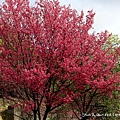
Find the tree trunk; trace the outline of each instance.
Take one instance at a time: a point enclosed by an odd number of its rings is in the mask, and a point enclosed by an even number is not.
[[[41,120],[40,111],[40,107],[38,105],[38,120]]]
[[[44,114],[43,120],[46,120],[47,118],[48,113],[50,112],[50,107],[52,106],[48,105],[50,106],[46,106],[46,110]]]
[[[34,115],[34,120],[37,120],[37,111],[35,110],[33,111]]]

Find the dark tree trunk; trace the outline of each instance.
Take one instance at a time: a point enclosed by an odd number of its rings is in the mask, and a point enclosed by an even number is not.
[[[40,111],[40,107],[38,105],[38,120],[41,120]]]
[[[43,120],[46,120],[48,115],[48,114],[50,111],[51,106],[49,105],[50,106],[46,106],[46,110],[44,114]]]
[[[33,111],[34,115],[34,120],[37,120],[37,111],[35,110]]]

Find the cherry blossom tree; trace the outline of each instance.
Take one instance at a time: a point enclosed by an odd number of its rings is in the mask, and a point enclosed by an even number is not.
[[[7,99],[13,102],[15,107],[21,106],[23,110],[31,112],[35,120],[46,120],[50,112],[68,103],[71,103],[80,96],[84,99],[83,93],[85,95],[87,91],[100,95],[109,94],[115,89],[116,85],[119,81],[118,74],[113,71],[114,66],[115,67],[118,57],[118,51],[116,48],[116,54],[108,54],[110,49],[103,50],[102,48],[109,37],[106,31],[98,34],[88,32],[91,30],[94,20],[94,15],[95,15],[92,11],[88,11],[88,14],[84,20],[84,12],[79,13],[75,10],[71,9],[70,6],[61,6],[57,0],[53,1],[47,0],[39,0],[33,8],[29,4],[29,0],[6,0],[0,7],[0,34],[2,41],[0,45],[0,88],[2,96]],[[89,100],[87,102],[89,105]]]

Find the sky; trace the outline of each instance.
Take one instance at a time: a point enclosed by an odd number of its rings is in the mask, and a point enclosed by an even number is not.
[[[94,20],[93,31],[99,32],[107,30],[111,33],[116,34],[118,34],[120,38],[120,0],[59,0],[59,1],[61,5],[65,5],[68,6],[70,4],[73,9],[77,9],[78,13],[79,11],[79,14],[82,9],[85,13],[89,10],[93,9],[93,10],[96,14]],[[34,5],[34,2],[37,0],[29,0],[31,1],[31,5]],[[0,0],[0,5],[3,1],[5,0]]]

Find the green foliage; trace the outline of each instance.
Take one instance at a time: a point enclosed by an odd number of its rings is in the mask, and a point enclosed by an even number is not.
[[[4,44],[2,43],[2,39],[0,39],[0,45]]]
[[[118,91],[114,91],[113,94],[114,95],[110,98],[109,96],[105,96],[102,100],[102,102],[103,106],[106,106],[104,107],[103,108],[103,109],[98,112],[101,114],[102,114],[104,115],[99,118],[101,120],[101,119],[104,120],[104,118],[106,118],[110,120],[119,120],[120,118],[120,113],[119,115],[120,107],[120,99],[119,101],[120,96]]]
[[[107,41],[104,46],[104,49],[106,49],[110,47],[113,49],[120,46],[120,40],[118,36],[119,35],[113,34],[115,35],[111,35],[110,37]]]
[[[119,35],[114,34],[116,35],[112,35],[109,40],[110,44],[111,42],[112,47],[116,47],[120,46],[120,40],[118,36]]]

